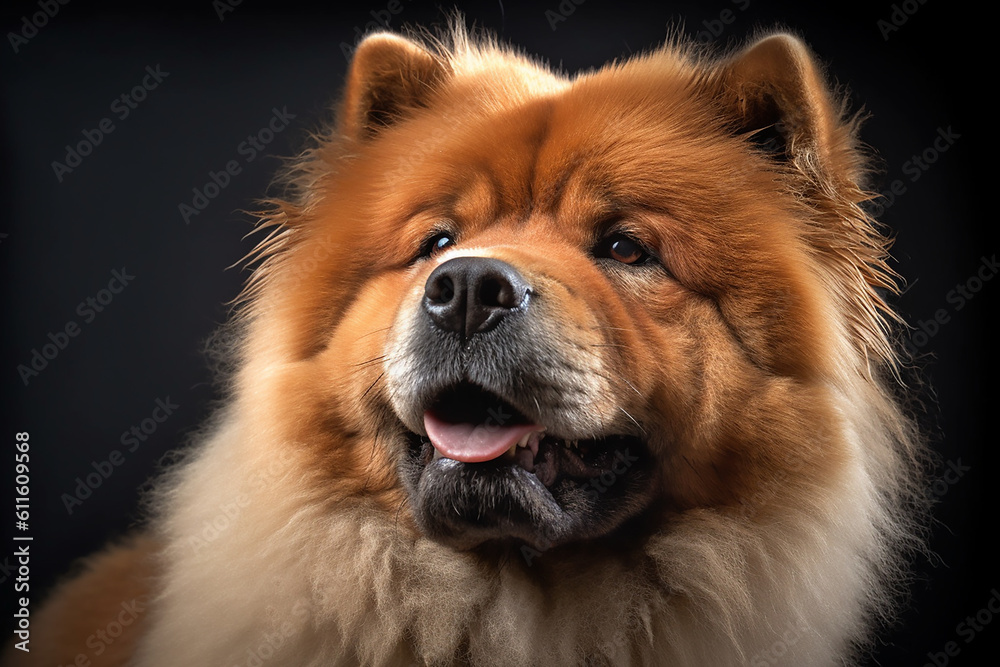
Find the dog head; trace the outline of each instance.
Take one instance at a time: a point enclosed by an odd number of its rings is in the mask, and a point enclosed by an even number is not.
[[[878,289],[892,287],[882,240],[858,205],[864,200],[854,123],[843,118],[807,48],[790,35],[771,35],[732,55],[710,59],[676,45],[569,79],[495,45],[469,45],[461,35],[448,47],[378,33],[363,41],[355,54],[335,130],[295,166],[288,180],[296,193],[269,217],[276,226],[250,288],[254,377],[269,377],[267,409],[278,411],[288,437],[316,457],[317,488],[332,500],[369,496],[414,529],[460,549],[511,542],[540,548],[642,535],[686,510],[757,511],[801,501],[803,490],[821,488],[847,455],[830,390],[843,376],[869,375],[892,361]]]

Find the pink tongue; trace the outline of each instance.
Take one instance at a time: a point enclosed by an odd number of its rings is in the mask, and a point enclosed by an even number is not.
[[[424,426],[432,444],[444,457],[464,462],[482,462],[498,458],[525,435],[534,431],[543,430],[540,426],[529,424],[521,424],[504,427],[493,425],[476,425],[469,423],[449,423],[438,418],[428,411],[424,415]]]

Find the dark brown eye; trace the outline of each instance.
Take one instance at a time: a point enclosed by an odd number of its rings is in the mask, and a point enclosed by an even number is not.
[[[429,257],[437,252],[455,244],[455,235],[449,232],[438,232],[426,239],[422,245],[419,253],[418,258],[424,258]]]
[[[641,265],[650,259],[650,255],[638,241],[623,233],[614,233],[603,240],[594,250],[594,256],[600,258],[609,258],[621,263],[629,265]]]

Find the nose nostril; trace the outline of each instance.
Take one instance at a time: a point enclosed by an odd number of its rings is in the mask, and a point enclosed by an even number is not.
[[[440,304],[446,304],[452,301],[455,296],[455,288],[451,277],[447,275],[442,275],[428,285],[428,287],[425,291],[426,295],[433,303]]]
[[[445,276],[441,282],[438,300],[441,303],[445,303],[449,302],[454,298],[455,294],[454,284],[452,280],[449,276]]]
[[[514,311],[522,308],[531,290],[528,284],[512,265],[492,258],[462,257],[450,260],[438,266],[428,278],[425,288],[423,307],[430,319],[439,329],[460,334],[465,339],[475,334],[489,331]]]
[[[516,298],[515,291],[510,282],[501,278],[487,277],[481,282],[478,295],[481,305],[485,307],[494,307],[510,309],[515,307],[520,304]]]

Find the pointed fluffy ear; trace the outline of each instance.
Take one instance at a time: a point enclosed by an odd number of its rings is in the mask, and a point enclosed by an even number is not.
[[[756,139],[801,167],[803,159],[809,160],[811,169],[817,168],[827,176],[842,177],[856,183],[859,166],[853,153],[853,124],[843,122],[841,105],[835,103],[820,68],[804,43],[793,35],[775,34],[759,40],[734,56],[722,66],[722,79],[727,100],[743,130],[757,133]]]
[[[408,110],[425,106],[436,84],[447,73],[446,65],[418,44],[402,37],[387,33],[378,33],[366,37],[357,48],[350,67],[340,117],[341,134],[360,140],[372,137],[382,129],[391,125]]]
[[[864,190],[865,158],[856,141],[857,121],[844,118],[844,107],[835,99],[810,51],[798,38],[785,34],[777,34],[761,39],[722,64],[720,92],[729,113],[744,132],[766,132],[771,128],[778,130],[771,147],[779,151],[791,168],[790,174],[802,180],[795,186],[816,214],[807,228],[809,241],[823,259],[843,311],[847,313],[853,343],[870,363],[880,360],[894,366],[897,356],[889,339],[890,319],[899,319],[885,303],[879,291],[897,292],[896,275],[887,264],[889,242],[861,206],[872,197]]]

